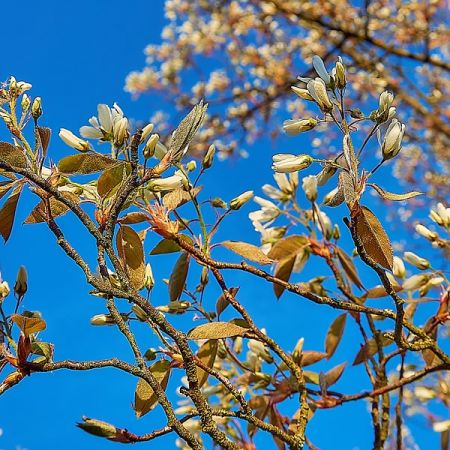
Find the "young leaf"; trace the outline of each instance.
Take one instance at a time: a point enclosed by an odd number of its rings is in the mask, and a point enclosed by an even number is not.
[[[175,301],[179,299],[184,289],[187,277],[189,265],[189,254],[186,252],[182,252],[175,265],[171,274],[169,282],[169,296],[171,302]]]
[[[189,331],[188,336],[189,339],[222,339],[230,337],[241,336],[245,335],[248,329],[234,324],[229,322],[211,322],[199,326]]]
[[[22,189],[23,185],[18,185],[10,195],[0,210],[0,233],[6,242],[10,236],[14,222],[15,215],[18,202]]]
[[[218,344],[218,340],[208,340],[200,347],[197,353],[197,358],[201,360],[208,367],[212,368],[217,354]],[[197,375],[199,387],[203,386],[207,379],[209,374],[201,368],[197,366]]]
[[[43,201],[40,201],[33,209],[27,218],[25,219],[24,224],[29,224],[40,223],[45,222],[47,216],[47,212],[46,207]],[[49,201],[52,219],[58,217],[66,213],[69,209],[65,204],[52,197]],[[78,203],[79,199],[77,195],[71,192],[61,192],[62,196],[74,202]]]
[[[229,303],[229,302],[223,293],[222,293],[216,303],[216,309],[217,317],[219,318],[221,313],[228,307]],[[235,296],[239,290],[239,288],[237,287],[233,287],[229,288],[229,291],[232,296]]]
[[[301,356],[300,363],[301,366],[304,367],[314,364],[326,358],[328,355],[325,353],[320,352],[316,351],[303,351],[300,356]]]
[[[117,164],[118,161],[107,156],[97,153],[89,152],[87,153],[83,153],[67,156],[59,161],[58,166],[59,171],[66,174],[89,174],[101,171]]]
[[[12,166],[19,168],[27,168],[27,159],[22,148],[21,147],[17,147],[9,143],[5,142],[0,142],[0,160]]]
[[[278,278],[284,281],[288,282],[293,270],[296,257],[295,253],[289,257],[278,262],[274,273],[274,277]],[[285,289],[285,287],[277,283],[273,283],[273,286],[276,297],[279,299],[283,293]]]
[[[353,362],[353,365],[357,365],[367,360],[371,357],[376,353],[378,349],[377,344],[374,338],[372,338],[365,344],[361,347],[356,356]],[[392,343],[392,340],[382,337],[381,340],[383,346],[386,346]]]
[[[293,235],[288,237],[278,240],[267,255],[269,258],[277,261],[288,258],[302,250],[308,243],[308,239],[304,236],[297,235]]]
[[[173,210],[192,200],[192,198],[195,198],[198,194],[201,191],[202,187],[197,187],[188,192],[181,188],[168,192],[163,198],[163,203],[165,207],[169,210]]]
[[[133,229],[127,226],[121,226],[116,237],[116,243],[120,260],[124,269],[128,274],[133,287],[138,290],[142,287],[144,279],[145,269],[144,251],[140,237]]]
[[[171,253],[179,252],[181,249],[178,244],[171,240],[167,239],[163,239],[151,250],[150,255],[166,254]]]
[[[137,418],[140,418],[156,407],[158,400],[157,396],[149,384],[144,379],[140,379],[137,384],[135,395],[134,407]],[[170,365],[170,361],[166,360],[161,360],[154,363],[149,369],[164,391],[166,389],[170,375],[171,368]]]
[[[341,264],[345,272],[349,278],[358,288],[363,289],[362,281],[361,282],[356,268],[351,257],[343,250],[336,246],[336,253]]]
[[[339,174],[339,190],[342,190],[345,201],[351,210],[353,206],[358,199],[352,177],[349,173],[342,169]]]
[[[263,253],[257,246],[243,242],[233,241],[224,241],[219,244],[223,246],[243,257],[250,260],[263,265],[269,264],[273,261]]]
[[[122,224],[132,224],[141,223],[149,220],[149,216],[144,213],[140,212],[131,212],[117,220]]]
[[[345,328],[346,320],[347,315],[345,313],[340,315],[334,320],[329,329],[326,336],[325,345],[325,350],[327,355],[327,359],[331,358],[335,352],[340,342]]]
[[[326,372],[325,377],[327,388],[331,386],[337,382],[340,378],[342,375],[346,365],[346,362],[334,367],[330,371]]]
[[[43,127],[37,126],[35,129],[40,145],[42,149],[42,155],[45,157],[47,153],[48,147],[50,142],[51,134],[51,129],[47,127]]]
[[[44,320],[40,318],[36,317],[29,317],[19,314],[13,314],[10,319],[18,326],[25,336],[29,336],[30,334],[38,332],[43,330],[46,328],[46,324]]]
[[[0,182],[0,200],[5,196],[14,185],[14,182],[8,181],[2,181],[4,182]]]
[[[408,193],[402,194],[397,194],[386,191],[376,184],[372,183],[368,183],[368,185],[372,187],[383,199],[387,200],[396,201],[400,201],[409,199],[423,194],[422,192],[414,191]]]
[[[375,215],[367,208],[363,206],[355,217],[356,225],[356,231],[361,241],[363,248],[374,261],[383,267],[392,270],[393,264],[393,256],[392,247],[389,239],[381,224]]]
[[[129,163],[118,163],[108,168],[99,176],[97,183],[97,191],[100,196],[104,198],[113,194],[116,189],[123,181],[131,171],[131,167]]]
[[[175,131],[173,132],[169,148],[169,150],[172,154],[172,159],[175,161],[179,161],[182,157],[185,150],[202,124],[205,117],[207,106],[201,100],[200,103],[194,106],[187,116],[183,119]]]

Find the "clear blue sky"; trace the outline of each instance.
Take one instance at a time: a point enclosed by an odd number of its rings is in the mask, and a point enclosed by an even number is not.
[[[55,0],[34,1],[24,0],[19,7],[12,4],[5,8],[2,26],[2,55],[0,67],[0,79],[5,80],[10,75],[33,84],[32,96],[42,96],[45,114],[42,123],[54,129],[51,152],[56,159],[71,152],[56,136],[60,127],[76,130],[95,114],[97,103],[119,103],[129,117],[145,120],[159,107],[158,99],[146,96],[134,102],[123,90],[124,80],[130,70],[142,67],[144,61],[143,48],[150,42],[158,42],[164,19],[161,0],[95,1],[59,2]],[[131,406],[136,381],[114,369],[94,372],[60,372],[34,375],[0,398],[0,428],[4,429],[0,441],[0,449],[9,450],[24,448],[31,450],[57,449],[76,450],[88,448],[107,449],[119,445],[86,435],[73,425],[84,415],[106,420],[137,433],[147,432],[165,424],[159,408],[137,421]],[[22,199],[13,235],[5,247],[0,243],[0,268],[4,278],[12,282],[20,265],[26,265],[30,279],[25,308],[42,312],[49,327],[40,337],[55,344],[55,359],[92,359],[116,356],[131,360],[130,351],[115,328],[93,328],[89,323],[90,316],[105,311],[101,300],[88,295],[89,288],[77,268],[68,261],[44,225],[24,226],[20,225],[35,201],[30,194]],[[292,348],[299,337],[304,336],[306,349],[321,349],[325,331],[337,313],[311,304],[301,299],[287,294],[278,303],[272,294],[243,274],[237,274],[230,283],[241,286],[240,298],[253,314],[256,322],[288,348]],[[310,424],[310,439],[323,449],[365,449],[370,447],[372,436],[366,403],[358,403],[320,412]],[[204,181],[227,200],[248,189],[271,181],[270,159],[275,150],[269,142],[260,140],[250,152],[250,159],[223,163]],[[226,224],[227,237],[257,243],[258,238],[246,218],[248,208]],[[350,323],[342,344],[331,362],[322,367],[325,371],[355,353],[359,345],[353,323]],[[62,218],[61,224],[93,264],[92,242],[69,218]],[[159,282],[154,298],[157,305],[167,302],[166,290],[161,281],[173,264],[175,258],[151,259]],[[363,372],[361,367],[349,371],[337,388],[349,393],[363,387],[358,381]],[[415,430],[422,448],[436,448],[438,436],[425,435],[419,423]],[[157,344],[150,332],[142,327],[138,333],[143,347]],[[146,448],[173,448],[173,437],[142,445]],[[319,275],[320,267],[311,266],[305,276]],[[177,385],[175,376],[169,386],[169,392],[174,392]],[[8,139],[5,129],[0,127],[0,139]],[[219,293],[215,290],[211,295],[211,305]],[[260,449],[273,444],[260,441]],[[181,326],[188,329],[193,325],[189,322]],[[157,239],[151,236],[149,248]]]

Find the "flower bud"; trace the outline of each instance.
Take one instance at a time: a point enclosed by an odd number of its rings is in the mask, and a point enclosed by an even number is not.
[[[145,352],[144,357],[147,361],[152,361],[156,359],[157,353],[156,349],[152,348],[150,348]]]
[[[391,107],[394,99],[394,95],[389,91],[385,91],[380,95],[379,102],[379,107],[376,114],[376,121],[380,124],[386,122],[389,118],[389,116],[395,114],[395,108],[391,112]]]
[[[209,147],[207,152],[204,157],[202,161],[202,165],[203,169],[207,169],[211,167],[212,165],[216,149],[214,144],[211,144]]]
[[[98,326],[112,325],[116,324],[112,316],[108,314],[100,314],[93,316],[90,320],[91,325]]]
[[[20,266],[16,279],[16,282],[14,286],[14,292],[16,296],[20,299],[24,296],[27,291],[27,274],[26,270],[24,266]]]
[[[88,433],[99,437],[110,438],[116,436],[117,432],[117,428],[109,423],[94,419],[89,418],[84,416],[81,423],[77,423],[77,426]]]
[[[402,259],[397,256],[393,256],[393,273],[396,277],[403,278],[404,278],[405,274],[406,274],[406,270]]]
[[[128,119],[125,117],[121,117],[121,118],[115,121],[113,127],[113,141],[116,147],[121,147],[129,137],[128,123]]]
[[[272,363],[273,362],[273,358],[269,351],[264,345],[262,342],[252,339],[250,339],[248,343],[248,348],[259,357],[268,363]]]
[[[9,284],[5,281],[4,281],[0,283],[0,302],[9,295],[10,291]]]
[[[21,101],[21,106],[22,110],[24,113],[27,112],[31,105],[31,101],[29,96],[27,94],[23,94]]]
[[[196,161],[192,160],[193,161],[189,161],[186,165],[186,168],[187,172],[193,172],[196,168],[197,166]]]
[[[432,241],[436,240],[438,238],[438,234],[434,232],[433,232],[426,227],[420,224],[417,224],[415,228],[417,233],[429,240]]]
[[[236,354],[240,354],[242,350],[243,344],[243,338],[239,336],[235,338],[233,346],[233,350]]]
[[[318,185],[321,186],[325,185],[328,180],[336,173],[337,170],[338,169],[330,165],[327,165],[317,176]]]
[[[304,339],[302,336],[297,342],[294,348],[292,355],[295,361],[299,361],[299,359],[301,355],[304,343]]]
[[[307,89],[318,105],[320,109],[324,112],[331,112],[333,108],[333,105],[328,96],[325,83],[321,78],[317,78],[313,80],[310,80],[307,84]]]
[[[338,225],[339,224],[334,224],[333,229],[333,233],[332,237],[336,240],[338,240],[339,239],[341,235],[340,233],[340,229]]]
[[[399,152],[401,148],[402,140],[405,130],[405,125],[401,123],[396,119],[393,119],[386,132],[382,146],[382,151],[383,159],[387,161],[388,160],[394,158]]]
[[[329,85],[331,81],[331,78],[326,69],[323,61],[321,57],[317,55],[314,55],[312,59],[313,66],[319,76],[323,82],[327,85]]]
[[[147,141],[143,149],[143,155],[145,159],[149,159],[150,158],[155,154],[155,150],[158,142],[159,140],[159,135],[157,134],[152,134]]]
[[[143,143],[147,138],[153,130],[154,126],[152,123],[150,123],[143,127],[142,132],[140,143]]]
[[[147,322],[148,318],[148,317],[145,311],[138,305],[133,305],[132,308],[132,310],[136,316],[137,319],[142,322]]]
[[[404,290],[415,290],[428,283],[428,276],[424,275],[414,275],[405,280],[405,281],[402,286]]]
[[[59,133],[59,137],[69,146],[81,152],[85,152],[89,150],[90,148],[90,144],[86,141],[79,138],[70,131],[66,129],[62,128],[61,128]]]
[[[309,155],[303,154],[299,155],[285,154],[277,154],[273,156],[273,163],[272,168],[275,172],[282,173],[290,173],[302,170],[308,167],[312,164],[313,160]]]
[[[218,208],[226,209],[227,207],[227,203],[223,200],[220,198],[216,198],[212,199],[211,203],[213,207]]]
[[[245,204],[250,200],[252,199],[254,195],[253,191],[246,191],[238,196],[231,200],[229,204],[229,208],[232,210],[238,210]]]
[[[178,175],[174,175],[167,178],[163,178],[159,179],[151,180],[148,185],[149,190],[154,191],[152,192],[169,191],[174,190],[183,187],[183,178]]]
[[[323,236],[327,239],[331,239],[332,235],[333,235],[332,224],[330,218],[324,212],[320,211],[316,221],[317,225]]]
[[[168,305],[164,305],[156,307],[157,311],[164,312],[172,314],[181,314],[185,312],[191,305],[188,301],[171,301]]]
[[[283,125],[283,129],[288,136],[293,136],[298,134],[302,132],[308,131],[312,129],[317,125],[318,121],[313,118],[307,118],[309,119],[289,120],[284,121]]]
[[[429,261],[425,259],[420,257],[412,252],[405,252],[404,254],[404,258],[405,260],[419,269],[422,270],[428,269],[430,267],[430,263]]]
[[[147,289],[147,290],[151,290],[155,283],[154,280],[152,269],[150,263],[147,263],[146,266],[144,276],[144,280],[143,287]]]
[[[35,121],[41,116],[43,112],[42,108],[42,104],[41,97],[36,97],[33,102],[32,104],[31,113],[32,116]]]
[[[435,210],[431,210],[430,213],[430,218],[437,224],[446,228],[450,227],[450,208],[446,208],[443,203],[438,203]]]
[[[337,88],[341,89],[345,88],[346,84],[346,80],[345,67],[343,64],[342,59],[339,57],[335,67],[335,80]]]
[[[311,175],[304,178],[303,177],[302,188],[305,193],[307,198],[312,202],[316,200],[317,198],[317,191],[318,181],[316,176],[312,175]]]
[[[303,89],[296,86],[292,86],[291,88],[293,92],[301,98],[306,100],[313,101],[314,101],[314,99],[311,95],[307,89]]]

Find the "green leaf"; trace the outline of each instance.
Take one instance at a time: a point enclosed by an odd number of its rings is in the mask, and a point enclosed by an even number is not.
[[[327,353],[320,352],[316,351],[303,351],[300,356],[300,364],[303,368],[304,367],[314,364],[328,357]]]
[[[144,380],[140,379],[137,384],[135,395],[134,409],[137,417],[140,418],[156,407],[158,403],[158,399],[151,386]],[[170,361],[166,360],[161,360],[154,363],[149,369],[152,374],[163,390],[166,389],[170,375],[171,368],[170,365]]]
[[[87,153],[83,153],[67,156],[59,161],[58,166],[59,171],[66,174],[92,174],[101,171],[118,164],[118,161],[107,156],[97,153],[89,152]]]
[[[260,248],[254,245],[243,242],[235,241],[224,241],[219,244],[239,255],[245,258],[255,262],[262,265],[269,264],[273,262],[267,255],[262,252]]]
[[[179,299],[184,289],[188,273],[189,265],[190,258],[188,252],[182,252],[175,265],[170,277],[169,282],[169,296],[171,302],[175,301]]]
[[[45,357],[45,361],[46,360],[51,362],[53,357],[54,350],[54,346],[53,344],[37,341],[36,341],[32,343],[31,348],[31,352],[36,355],[40,355]]]
[[[385,268],[392,270],[393,266],[393,253],[391,244],[389,239],[381,224],[375,215],[367,208],[363,206],[355,217],[356,225],[356,231],[361,241],[363,247],[367,254],[378,264]]]
[[[230,337],[241,336],[245,335],[248,331],[248,329],[229,322],[211,322],[199,326],[189,331],[188,336],[189,339],[222,339]]]
[[[15,215],[19,198],[22,191],[23,185],[18,185],[10,195],[0,210],[0,233],[6,242],[10,236],[14,222]]]
[[[397,194],[386,191],[376,184],[372,183],[368,183],[368,185],[372,187],[382,198],[386,200],[397,201],[401,201],[405,200],[410,199],[423,194],[422,192],[414,191],[407,193],[401,194]]]
[[[22,148],[18,147],[6,142],[0,142],[0,160],[14,167],[21,168],[27,168],[27,159]]]
[[[138,290],[142,288],[145,272],[145,264],[143,247],[139,235],[131,228],[127,226],[120,226],[119,230],[116,237],[116,243],[120,260],[124,269],[128,274],[131,283],[134,288]]]
[[[140,223],[148,221],[149,217],[148,215],[142,212],[131,212],[117,220],[122,224],[133,224]]]
[[[326,336],[325,343],[325,350],[327,355],[327,359],[331,358],[335,352],[340,342],[345,328],[346,320],[347,315],[345,313],[340,315],[334,320],[329,329]]]
[[[206,366],[212,368],[214,364],[216,358],[218,347],[218,340],[208,340],[200,347],[196,355]],[[203,386],[207,380],[209,374],[201,368],[197,366],[197,375],[199,387]]]
[[[175,242],[171,240],[165,239],[163,239],[151,250],[150,255],[166,254],[178,252],[181,250],[181,247]]]

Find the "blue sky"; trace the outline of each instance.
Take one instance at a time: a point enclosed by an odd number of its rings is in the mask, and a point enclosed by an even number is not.
[[[128,117],[145,120],[159,107],[159,99],[145,96],[136,101],[123,91],[124,80],[130,70],[141,68],[144,62],[143,48],[150,42],[158,42],[164,19],[161,0],[120,2],[103,0],[68,2],[23,0],[18,11],[11,4],[2,25],[3,42],[0,81],[11,75],[34,84],[30,95],[43,97],[44,118],[41,123],[54,129],[50,152],[57,159],[72,152],[56,136],[60,127],[76,130],[95,114],[97,104],[118,102]],[[18,448],[37,450],[64,448],[68,450],[87,448],[105,449],[118,446],[87,435],[73,425],[84,415],[106,420],[137,433],[147,432],[165,423],[158,409],[137,421],[131,406],[136,381],[114,369],[95,372],[36,374],[0,398],[1,409],[0,424],[4,434],[0,437],[0,449],[11,450]],[[65,257],[44,225],[20,226],[29,209],[37,202],[29,193],[21,201],[16,225],[10,240],[5,246],[0,245],[0,269],[4,278],[12,282],[20,264],[27,267],[30,280],[25,305],[27,309],[41,311],[49,326],[41,338],[55,343],[55,359],[94,359],[118,355],[131,361],[130,351],[115,328],[95,328],[89,325],[89,317],[104,310],[102,301],[88,294],[89,288],[80,272]],[[256,323],[265,328],[288,349],[294,346],[298,338],[305,336],[305,349],[322,348],[324,332],[338,313],[286,294],[278,303],[263,283],[256,282],[244,274],[226,275],[232,285],[241,285],[240,298],[254,316]],[[372,438],[366,404],[358,403],[320,412],[310,424],[310,439],[320,447],[345,449],[369,448]],[[227,200],[248,189],[271,181],[270,159],[275,149],[269,141],[258,141],[247,160],[223,162],[206,176],[204,184]],[[248,207],[226,223],[224,234],[227,238],[257,243],[257,237],[245,215],[252,209]],[[92,242],[70,218],[65,217],[59,222],[93,265]],[[358,350],[354,325],[350,322],[341,346],[325,370],[344,361]],[[357,379],[363,374],[360,367],[350,371],[338,387],[346,393],[363,387]],[[176,258],[151,259],[157,280],[166,277]],[[438,437],[423,433],[423,426],[419,423],[416,430],[419,444],[425,448],[435,448]],[[149,331],[142,327],[137,330],[139,340],[145,348],[158,345]],[[167,302],[166,289],[160,284],[153,295],[156,305]],[[173,447],[171,437],[145,444],[146,448]],[[308,267],[307,277],[320,274],[320,266]],[[176,319],[174,323],[187,330],[193,325]],[[211,291],[211,306],[219,294],[215,286]],[[174,392],[177,385],[175,376],[169,386],[169,392]],[[0,139],[9,139],[4,129],[0,128]],[[150,237],[148,249],[158,240]],[[260,442],[260,448],[265,448],[266,442]]]

